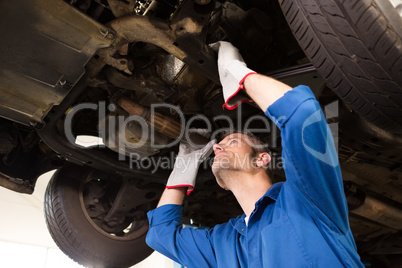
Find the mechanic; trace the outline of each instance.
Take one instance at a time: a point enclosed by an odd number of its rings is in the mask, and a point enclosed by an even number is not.
[[[265,170],[271,158],[268,153],[254,148],[258,143],[254,138],[242,133],[231,133],[216,145],[212,140],[202,149],[195,149],[187,142],[182,140],[178,156],[193,162],[194,166],[175,165],[157,208],[147,213],[150,226],[147,237],[148,245],[173,260],[187,267],[330,267],[363,267],[348,222],[348,212],[340,168],[331,133],[318,102],[309,88],[305,86],[290,87],[278,81],[248,69],[237,49],[229,43],[220,41],[212,46],[218,53],[218,67],[226,105],[230,110],[246,100],[244,92],[250,97],[281,130],[284,167],[286,182],[272,183]],[[243,215],[207,230],[183,228],[181,223],[183,201],[187,193],[194,187],[198,166],[211,152],[211,146],[215,154],[212,170],[219,186],[232,192],[244,211]]]

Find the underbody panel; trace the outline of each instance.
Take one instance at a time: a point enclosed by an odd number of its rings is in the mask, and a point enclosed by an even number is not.
[[[90,18],[63,1],[19,0],[17,5],[14,1],[1,1],[0,6],[0,15],[2,19],[0,26],[0,34],[2,38],[0,44],[0,112],[3,117],[28,125],[44,124],[43,119],[52,107],[60,103],[85,72],[84,66],[99,48],[109,46],[115,38],[111,30]]]

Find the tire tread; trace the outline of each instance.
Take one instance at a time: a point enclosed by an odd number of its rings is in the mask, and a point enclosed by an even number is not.
[[[327,81],[338,95],[356,112],[378,126],[394,133],[402,133],[402,120],[400,116],[402,105],[400,101],[402,93],[402,41],[394,29],[389,25],[385,16],[372,0],[354,0],[350,1],[330,0],[283,0],[281,6],[291,28],[296,30],[294,34],[299,43],[319,72]]]
[[[71,214],[71,209],[76,209],[80,205],[68,206],[71,201],[70,195],[66,195],[66,190],[71,192],[79,189],[67,185],[74,179],[70,176],[78,177],[84,173],[68,171],[69,167],[56,171],[49,183],[46,190],[44,203],[45,217],[46,223],[50,234],[55,242],[62,251],[74,261],[89,267],[129,267],[142,260],[149,255],[152,251],[145,243],[145,235],[132,240],[124,240],[118,246],[108,246],[104,244],[92,234],[87,236],[93,238],[88,241],[83,238],[83,234],[88,231],[88,227],[82,228],[77,226],[77,222],[83,223],[83,216],[78,217]],[[140,251],[130,250],[124,257],[113,258],[114,256],[108,256],[110,251],[120,252],[122,248],[126,249],[126,247],[135,248]],[[95,248],[100,248],[109,253],[107,254],[97,252]],[[93,239],[97,239],[96,241],[99,245],[93,245]],[[91,227],[91,233],[99,233]],[[103,241],[112,241],[111,239],[107,239]],[[72,170],[78,169],[74,166]],[[73,196],[78,196],[78,193]],[[115,244],[120,242],[114,242]]]

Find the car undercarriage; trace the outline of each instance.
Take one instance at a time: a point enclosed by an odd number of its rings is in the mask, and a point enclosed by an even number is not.
[[[20,193],[31,194],[40,175],[50,170],[57,170],[46,192],[45,213],[49,230],[56,243],[72,259],[86,266],[128,267],[146,258],[153,251],[144,244],[148,225],[146,212],[154,208],[164,188],[178,151],[177,139],[188,128],[206,128],[217,133],[234,125],[247,126],[268,145],[274,162],[270,166],[272,178],[276,181],[284,180],[279,131],[254,104],[244,103],[236,110],[224,110],[215,52],[207,45],[222,40],[230,41],[237,47],[250,68],[294,86],[301,84],[309,85],[321,104],[335,138],[350,212],[350,224],[363,262],[369,267],[399,267],[402,263],[402,107],[402,20],[399,14],[402,3],[383,1],[303,1],[119,0],[73,0],[69,1],[19,0],[15,2],[3,1],[0,5],[1,23],[0,64],[0,185]],[[243,213],[233,195],[218,186],[210,169],[211,156],[203,164],[198,173],[196,189],[186,200],[184,207],[185,222],[190,225],[211,227]],[[364,37],[384,22],[387,26],[375,41]],[[356,22],[350,10],[363,13]],[[89,136],[96,140],[95,145],[84,145]],[[323,18],[333,28],[327,28],[322,22]],[[349,54],[341,52],[339,41]],[[359,28],[362,21],[371,26]]]

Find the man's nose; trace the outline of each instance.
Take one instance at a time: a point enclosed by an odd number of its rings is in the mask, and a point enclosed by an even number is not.
[[[223,147],[219,144],[214,144],[213,146],[213,150],[215,154],[219,151],[223,150]]]

